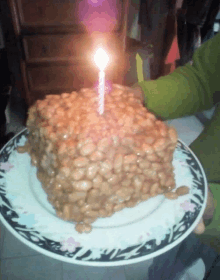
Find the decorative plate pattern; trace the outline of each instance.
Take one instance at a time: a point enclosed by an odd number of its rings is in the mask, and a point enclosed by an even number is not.
[[[177,187],[184,185],[190,187],[190,193],[175,200],[169,200],[160,195],[140,204],[133,208],[128,208],[116,213],[112,217],[99,219],[94,223],[92,232],[88,234],[80,234],[76,232],[74,223],[64,221],[56,217],[53,207],[48,203],[46,194],[36,176],[36,168],[31,165],[28,153],[22,154],[17,153],[16,147],[25,143],[28,132],[26,128],[8,142],[0,152],[0,217],[5,226],[21,241],[42,254],[67,262],[93,266],[114,266],[135,263],[155,257],[171,249],[187,237],[193,230],[201,218],[205,208],[207,197],[207,181],[201,165],[195,155],[180,139],[174,154],[173,163]]]

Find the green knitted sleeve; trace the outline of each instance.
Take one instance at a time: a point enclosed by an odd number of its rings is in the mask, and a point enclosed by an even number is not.
[[[139,83],[145,95],[145,103],[146,107],[158,116],[162,117],[164,119],[173,119],[187,115],[191,115],[197,112],[209,109],[216,103],[220,101],[220,34],[218,34],[205,43],[196,51],[193,57],[193,64],[188,63],[187,65],[178,68],[172,73],[153,81],[144,81]]]

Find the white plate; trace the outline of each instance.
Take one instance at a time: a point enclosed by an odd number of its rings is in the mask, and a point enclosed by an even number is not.
[[[0,216],[3,223],[17,238],[33,249],[46,255],[66,262],[94,266],[112,266],[130,264],[146,260],[157,256],[167,251],[177,245],[191,233],[202,216],[205,208],[207,197],[207,181],[202,167],[195,155],[186,145],[179,140],[174,155],[173,163],[177,187],[184,185],[190,187],[190,193],[175,200],[165,199],[163,195],[158,196],[141,203],[135,207],[124,209],[107,218],[100,218],[93,223],[93,231],[88,234],[80,234],[76,232],[74,223],[64,221],[56,217],[54,208],[48,203],[46,194],[36,176],[36,168],[31,165],[28,153],[20,154],[15,151],[16,147],[25,143],[28,132],[26,128],[6,144],[0,154]]]

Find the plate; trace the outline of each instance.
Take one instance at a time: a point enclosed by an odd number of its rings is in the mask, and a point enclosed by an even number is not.
[[[180,197],[176,200],[168,200],[162,194],[139,204],[133,208],[124,209],[107,218],[100,218],[93,223],[93,231],[88,234],[80,234],[76,232],[74,223],[64,221],[55,216],[55,211],[50,203],[48,203],[46,194],[36,176],[36,167],[31,166],[30,156],[26,153],[22,154],[17,153],[16,148],[25,144],[29,130],[25,129],[18,134],[7,143],[0,152],[0,217],[3,223],[11,233],[21,241],[33,249],[50,257],[66,262],[90,266],[117,266],[135,263],[153,258],[171,249],[185,239],[193,230],[201,218],[206,205],[207,195],[207,180],[202,167],[195,155],[180,139],[174,152],[173,163],[176,183],[177,187],[184,185],[190,188],[189,194]]]

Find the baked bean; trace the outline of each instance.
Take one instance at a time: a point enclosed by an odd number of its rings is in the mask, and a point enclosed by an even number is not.
[[[102,152],[106,150],[110,145],[110,140],[108,138],[104,138],[102,139],[98,142],[97,147],[98,151],[101,151]]]
[[[151,164],[149,160],[139,159],[138,162],[139,167],[142,169],[150,168],[150,166]]]
[[[79,200],[85,199],[85,198],[87,194],[86,192],[74,192],[70,194],[69,193],[68,198],[69,202],[75,202]]]
[[[155,151],[159,151],[164,150],[167,146],[167,142],[165,138],[160,138],[158,139],[157,139],[153,146]]]
[[[154,183],[150,188],[150,195],[152,196],[156,195],[157,191],[157,190],[159,187],[159,183]]]
[[[92,209],[97,200],[97,197],[92,196],[88,196],[86,200],[86,203],[91,206]]]
[[[141,148],[135,147],[133,147],[133,151],[136,155],[141,157],[145,156],[145,150],[144,152]]]
[[[122,139],[121,144],[122,142],[122,145],[130,147],[133,147],[134,143],[134,139],[130,137],[125,137],[127,138]]]
[[[157,189],[157,193],[160,194],[164,193],[163,189],[161,187]]]
[[[137,160],[137,155],[133,154],[129,154],[131,155],[126,155],[124,158],[124,165],[135,164]]]
[[[70,174],[70,168],[65,166],[62,166],[59,171],[62,175],[68,177]]]
[[[161,164],[161,163],[153,162],[151,166],[152,170],[158,171],[164,168],[163,167]]]
[[[180,186],[182,187],[177,188],[176,193],[178,196],[182,196],[188,194],[189,192],[189,187],[185,186]]]
[[[85,224],[89,224],[93,223],[96,219],[95,217],[87,217],[83,219],[83,221]],[[99,214],[99,216],[100,216],[100,215]]]
[[[129,171],[131,172],[135,172],[137,169],[138,168],[136,164],[132,164],[130,167]]]
[[[123,181],[122,180],[121,185],[124,187],[129,187],[131,184],[131,180],[129,179],[127,179]]]
[[[111,203],[106,203],[105,206],[106,211],[109,212],[113,211],[113,204]]]
[[[64,219],[64,216],[62,212],[60,211],[56,211],[56,214],[59,218]]]
[[[89,191],[89,195],[93,196],[94,197],[100,196],[99,195],[99,191],[96,189],[92,189]]]
[[[145,143],[150,144],[148,145],[153,145],[154,141],[155,143],[155,138],[153,136],[149,136],[145,138]]]
[[[107,212],[107,216],[105,217],[111,217],[114,213],[113,209],[111,212]]]
[[[86,172],[86,169],[84,168],[77,168],[73,170],[70,175],[74,180],[79,180],[83,178]]]
[[[109,196],[110,194],[111,196],[112,192],[111,188],[107,182],[103,182],[102,184],[101,182],[100,189],[101,193],[102,193]]]
[[[154,124],[152,120],[150,119],[141,119],[143,120],[139,120],[138,124],[145,128],[149,128],[153,127]]]
[[[165,187],[166,186],[171,189],[173,189],[175,186],[175,182],[173,177],[169,177],[165,183]]]
[[[79,199],[81,200],[77,201],[77,205],[80,207],[86,206],[85,205],[85,201],[83,199]]]
[[[80,152],[81,155],[83,156],[87,156],[91,154],[96,148],[96,147],[93,143],[89,143],[81,147]]]
[[[126,207],[127,206],[123,203],[117,205],[115,205],[113,209],[115,212],[119,211]]]
[[[41,160],[40,164],[43,169],[47,169],[48,165],[49,167],[50,162],[49,158],[45,155],[47,154],[43,155],[43,156]]]
[[[127,165],[123,165],[123,169],[125,172],[129,172],[130,171],[130,167],[127,163]]]
[[[80,212],[80,207],[76,205],[73,205],[72,207],[72,211],[75,215],[76,213],[79,214]]]
[[[102,217],[107,217],[107,213],[109,213],[104,209],[100,209],[99,212],[99,216]]]
[[[60,155],[61,155],[65,153],[67,149],[66,143],[60,143],[60,144],[57,151],[59,156]]]
[[[167,176],[165,172],[160,172],[159,171],[158,176],[160,180],[160,184],[162,185],[165,185],[166,179],[167,181]]]
[[[131,201],[128,201],[124,204],[126,204],[126,207],[131,208],[136,206],[137,205],[137,201],[133,200],[129,200]]]
[[[155,153],[151,153],[153,154],[148,154],[147,156],[147,160],[151,162],[160,162],[161,160],[157,154]]]
[[[142,192],[145,194],[149,192],[150,190],[150,186],[151,188],[152,183],[148,181],[144,182],[143,185]]]
[[[130,172],[126,174],[127,179],[132,179],[135,175],[135,173],[130,173]],[[130,169],[131,171],[131,168]]]
[[[117,89],[113,92],[113,96],[116,95],[121,95],[124,91],[124,86],[118,84],[114,84],[112,85],[114,89]]]
[[[39,171],[38,169],[37,176],[38,180],[41,181],[43,179],[44,175],[44,173]]]
[[[150,195],[148,194],[144,194],[141,196],[141,200],[145,201],[149,199],[150,197]]]
[[[91,210],[91,205],[85,204],[87,205],[83,205],[80,209],[80,212],[83,213],[87,212],[87,211]]]
[[[148,118],[152,120],[153,121],[157,120],[156,119],[155,115],[151,114],[153,113],[148,112],[146,115],[146,118]]]
[[[113,204],[117,204],[124,201],[125,200],[121,198],[114,194],[109,197],[109,202]]]
[[[149,169],[144,169],[143,172],[143,174],[147,176],[147,178],[152,178],[152,179],[156,178],[157,172],[154,170],[149,170],[151,169],[147,170]]]
[[[114,157],[116,152],[114,148],[110,148],[106,154],[106,158],[111,161],[113,161]]]
[[[113,176],[113,173],[111,172],[106,172],[108,173],[104,173],[103,177],[108,180],[109,179]]]
[[[174,192],[167,192],[163,194],[165,195],[164,196],[169,199],[172,200],[179,198],[178,197],[178,195]]]
[[[108,160],[105,161],[100,163],[100,167],[99,172],[101,175],[104,175],[112,170],[112,163]]]
[[[104,154],[103,153],[99,151],[96,151],[92,153],[90,157],[90,160],[93,161],[100,161],[104,158]]]
[[[85,215],[89,217],[96,218],[98,217],[98,212],[97,211],[89,210],[85,212]]]
[[[97,176],[96,174],[96,176],[93,180],[92,182],[93,188],[98,189],[96,188],[100,188],[100,186],[103,181],[102,177],[98,174]]]
[[[80,233],[87,233],[91,232],[92,228],[91,225],[87,224],[77,224],[75,228],[76,228],[76,232],[77,231]]]
[[[123,126],[124,126],[124,121],[125,123],[124,119],[119,119],[118,121],[118,125]]]
[[[154,150],[152,146],[146,143],[143,143],[142,145],[142,149],[146,154],[150,154],[154,153]]]
[[[135,134],[139,133],[144,129],[138,124],[134,124],[131,129],[132,129],[132,133]]]
[[[168,150],[173,152],[174,151],[176,147],[176,143],[172,144],[170,144],[167,149]]]
[[[176,143],[178,139],[178,136],[176,131],[175,128],[171,127],[170,127],[168,131],[169,135],[170,138],[173,143]]]
[[[167,137],[168,133],[168,129],[166,125],[162,122],[160,122],[159,130],[162,137]]]
[[[84,157],[79,157],[77,158],[73,161],[73,162],[76,167],[83,167],[87,166],[89,162],[88,158]]]
[[[121,154],[116,154],[113,164],[114,171],[117,173],[120,173],[121,171],[122,166],[123,162],[123,158]]]
[[[84,217],[83,214],[79,213],[73,213],[71,216],[71,220],[78,222],[82,222]]]
[[[127,107],[126,106],[123,102],[119,102],[118,105],[118,107],[123,109]]]
[[[127,197],[128,193],[126,188],[124,187],[125,188],[121,188],[117,190],[115,194],[117,194],[115,195],[121,198],[123,198]]]
[[[115,135],[114,135],[111,137],[112,141],[114,147],[118,147],[120,142],[119,139],[119,137]]]
[[[75,183],[73,185],[74,189],[81,191],[87,191],[92,188],[92,183],[90,181],[86,180],[82,180],[80,181],[73,182]]]
[[[74,143],[75,142],[71,140],[71,142],[70,140],[68,144],[70,145],[68,148],[68,152],[69,156],[73,157],[74,155],[75,157],[76,152],[76,148]]]
[[[119,177],[115,174],[111,174],[113,175],[109,178],[108,179],[108,183],[114,185],[118,183],[119,181]]]
[[[119,146],[117,149],[117,154],[121,154],[123,157],[129,153],[130,153],[131,149],[129,147],[123,146]]]
[[[99,208],[102,207],[101,203],[97,202],[96,203],[92,203],[91,205],[92,209],[97,210],[101,209]]]
[[[138,174],[142,174],[143,172],[141,168],[137,168],[136,174],[137,173]]]
[[[157,155],[162,159],[164,159],[165,158],[167,154],[166,151],[157,151]]]
[[[89,164],[86,171],[86,175],[89,180],[92,180],[96,175],[98,171],[99,167],[97,163],[93,163]]]
[[[37,166],[38,165],[38,161],[37,157],[33,154],[31,156],[31,163],[33,166]]]
[[[142,187],[143,183],[139,176],[137,174],[133,179],[133,183],[134,187],[136,190],[137,191],[138,190],[139,191]]]
[[[71,215],[71,208],[72,208],[70,204],[65,204],[63,208],[63,218],[66,220],[70,219]]]

